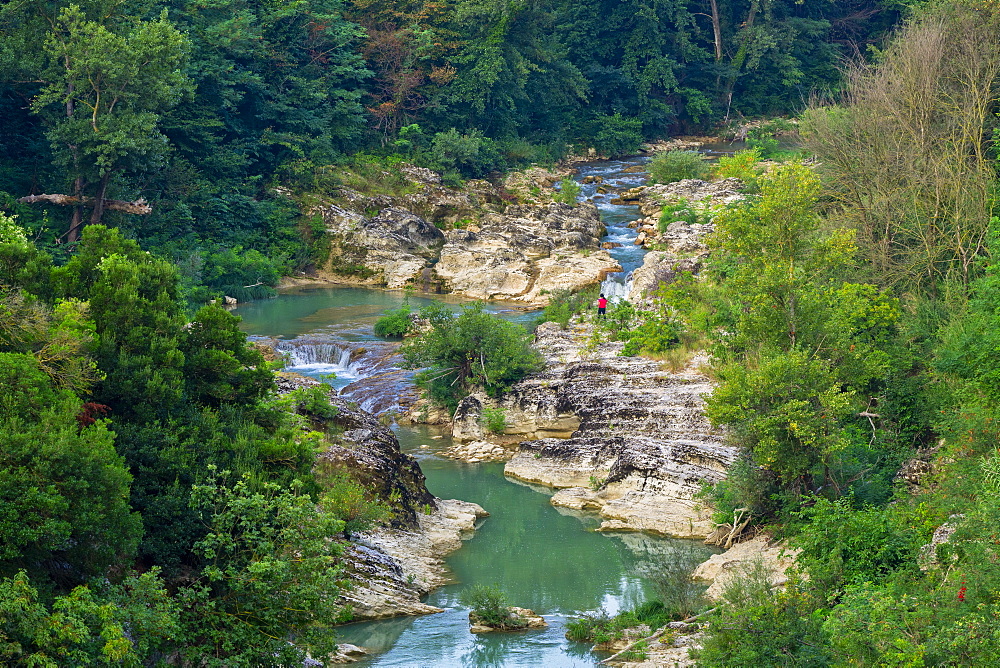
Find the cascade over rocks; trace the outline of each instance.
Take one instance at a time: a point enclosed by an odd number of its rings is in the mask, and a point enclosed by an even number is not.
[[[538,437],[547,430],[562,432],[577,419],[578,427],[570,434],[522,442],[504,472],[515,478],[560,488],[551,503],[573,508],[593,508],[606,518],[603,530],[642,530],[683,537],[705,537],[715,528],[708,511],[694,497],[704,483],[717,483],[737,457],[737,449],[724,444],[722,432],[711,427],[703,413],[703,396],[711,391],[710,380],[691,366],[677,373],[662,370],[658,362],[636,357],[618,357],[622,343],[605,343],[592,350],[586,345],[590,329],[580,325],[562,331],[556,323],[543,323],[536,331],[536,346],[546,359],[546,369],[519,382],[498,403],[507,415],[508,433],[525,433]],[[484,400],[476,397],[463,401],[454,436],[475,439],[476,405]]]

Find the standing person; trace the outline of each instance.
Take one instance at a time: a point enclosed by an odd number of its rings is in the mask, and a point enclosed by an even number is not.
[[[606,310],[608,301],[603,293],[601,293],[597,303],[598,303],[598,318],[606,318]]]

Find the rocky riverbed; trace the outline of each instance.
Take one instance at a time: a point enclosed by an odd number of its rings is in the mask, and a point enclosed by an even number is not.
[[[703,414],[703,396],[712,390],[709,379],[699,371],[697,359],[677,372],[665,370],[659,362],[637,357],[618,357],[622,344],[595,341],[589,326],[578,325],[562,331],[556,323],[545,323],[536,330],[536,345],[546,360],[545,370],[522,380],[499,400],[509,422],[504,436],[520,434],[532,439],[519,442],[504,470],[511,477],[559,488],[551,503],[571,508],[597,510],[605,519],[601,530],[640,530],[681,537],[705,537],[715,529],[708,509],[694,497],[703,484],[719,482],[736,457],[736,449],[725,443],[721,432],[712,428]],[[480,416],[487,397],[474,395],[462,401],[454,418],[453,437],[469,442],[492,440],[482,427]]]

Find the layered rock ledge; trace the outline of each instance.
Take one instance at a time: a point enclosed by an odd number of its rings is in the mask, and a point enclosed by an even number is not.
[[[378,619],[402,615],[416,615],[441,612],[440,608],[419,601],[422,596],[452,580],[444,561],[445,556],[461,547],[463,541],[473,536],[477,520],[488,515],[479,505],[464,501],[435,499],[437,508],[417,516],[417,526],[414,530],[384,529],[363,533],[356,537],[346,554],[351,587],[341,595],[340,602],[351,605],[354,620]]]
[[[431,495],[426,488],[424,475],[414,458],[402,452],[394,433],[372,414],[357,408],[330,388],[329,398],[337,413],[325,421],[324,427],[335,427],[337,432],[328,446],[317,458],[315,466],[321,473],[344,470],[391,505],[394,512],[390,526],[357,534],[344,544],[345,576],[351,585],[338,596],[338,604],[350,607],[353,621],[441,612],[439,608],[420,602],[422,596],[452,580],[444,561],[445,557],[474,535],[477,520],[489,514],[477,504],[458,500],[442,500]],[[298,387],[320,385],[319,381],[295,374],[282,374],[278,380],[279,392],[290,392]]]
[[[536,346],[546,359],[546,369],[520,382],[499,401],[507,416],[507,432],[550,436],[522,442],[505,468],[506,475],[560,489],[551,502],[568,507],[597,510],[605,519],[602,530],[640,530],[681,537],[706,537],[714,528],[709,511],[694,497],[704,484],[719,482],[736,458],[737,450],[723,442],[723,433],[711,427],[703,413],[704,396],[712,390],[710,381],[693,364],[678,372],[664,370],[659,362],[637,357],[619,357],[621,343],[590,344],[590,328],[578,325],[562,331],[556,323],[545,323],[536,330]],[[484,397],[465,398],[456,413],[455,436],[463,441],[484,437],[478,419]]]
[[[336,281],[393,288],[413,287],[427,291],[449,292],[473,298],[522,302],[528,305],[545,305],[551,292],[578,289],[599,282],[610,272],[622,271],[620,265],[600,246],[605,230],[596,207],[586,202],[573,206],[543,200],[519,205],[509,204],[510,193],[485,181],[469,181],[461,191],[444,187],[435,173],[408,166],[404,171],[416,192],[402,196],[366,196],[347,188],[340,188],[337,203],[325,202],[311,206],[311,212],[322,217],[332,252],[323,273]],[[536,191],[551,187],[555,174],[531,174]]]

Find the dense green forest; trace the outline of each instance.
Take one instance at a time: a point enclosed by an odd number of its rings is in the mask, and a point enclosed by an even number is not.
[[[897,22],[904,6],[896,0],[797,2],[793,0],[464,0],[393,2],[374,0],[297,0],[285,3],[250,0],[15,0],[0,8],[0,206],[62,263],[86,224],[108,223],[181,268],[184,288],[195,300],[229,291],[239,297],[263,296],[281,275],[309,268],[316,259],[308,220],[301,217],[295,194],[332,191],[344,166],[404,159],[441,170],[451,182],[537,161],[551,162],[571,151],[593,146],[606,155],[634,151],[642,139],[711,128],[720,121],[801,111],[811,96],[838,90],[842,60],[868,54]],[[26,195],[65,195],[25,205],[15,202]],[[241,286],[262,283],[249,293]]]

